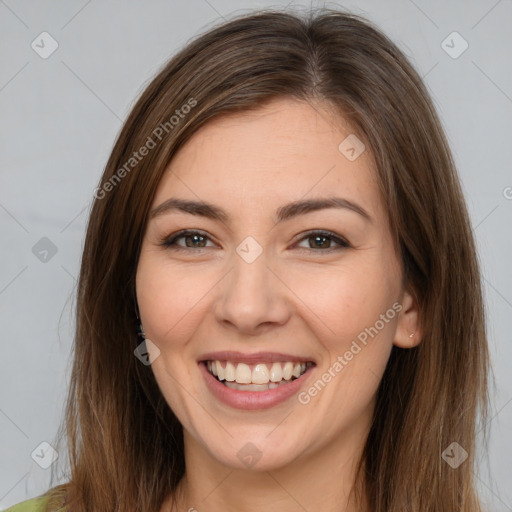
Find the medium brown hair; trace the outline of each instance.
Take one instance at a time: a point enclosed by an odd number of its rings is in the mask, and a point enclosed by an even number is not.
[[[149,209],[161,177],[178,149],[205,123],[220,115],[257,109],[273,98],[286,97],[327,105],[349,123],[372,155],[407,287],[417,297],[423,340],[416,348],[404,349],[394,346],[378,391],[374,417],[358,470],[363,494],[373,512],[475,512],[481,510],[474,483],[476,420],[480,411],[484,427],[487,418],[489,361],[481,283],[474,239],[453,159],[436,111],[421,78],[395,44],[367,20],[349,13],[323,9],[305,14],[271,10],[253,12],[227,21],[191,41],[165,65],[143,92],[128,117],[116,141],[97,190],[86,233],[77,292],[74,356],[65,421],[70,467],[69,482],[49,489],[53,511],[64,497],[70,512],[158,511],[165,497],[175,489],[185,470],[182,427],[161,394],[150,366],[143,365],[133,354],[140,341],[135,330],[135,276]],[[468,453],[468,459],[455,470],[440,455],[454,441]],[[149,138],[157,142],[140,161],[130,160],[141,147],[149,145]],[[156,127],[162,128],[161,140],[156,141]]]

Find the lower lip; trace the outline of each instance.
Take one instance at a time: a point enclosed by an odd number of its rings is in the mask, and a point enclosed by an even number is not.
[[[298,378],[287,384],[282,384],[276,388],[265,391],[241,391],[229,388],[216,379],[208,370],[205,362],[200,362],[199,365],[203,374],[210,391],[218,400],[231,407],[239,409],[250,410],[257,410],[270,408],[284,402],[291,397],[297,394],[306,381],[307,381],[313,367],[308,368],[306,372]]]

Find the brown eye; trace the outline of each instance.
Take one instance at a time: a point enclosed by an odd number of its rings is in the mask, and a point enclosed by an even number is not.
[[[206,248],[206,241],[210,240],[208,236],[201,232],[188,230],[190,231],[182,231],[172,235],[161,242],[161,245],[167,248],[172,249],[180,250],[195,249],[199,249]],[[185,238],[185,245],[176,243],[177,241]]]
[[[346,240],[332,232],[326,231],[317,231],[308,232],[299,242],[308,241],[308,247],[301,246],[297,243],[296,246],[308,250],[319,252],[329,252],[339,250],[350,247],[350,244]],[[171,250],[186,251],[193,249],[205,249],[212,246],[205,245],[210,239],[204,232],[189,230],[185,230],[174,234],[161,241],[161,245]],[[181,239],[185,239],[185,244],[177,243]]]
[[[317,249],[321,250],[325,252],[335,250],[339,250],[345,248],[350,247],[350,245],[346,240],[335,234],[327,231],[314,231],[309,233],[301,239],[301,242],[305,240],[309,240],[309,246],[305,249],[317,250]],[[337,247],[332,247],[333,242],[339,246]]]

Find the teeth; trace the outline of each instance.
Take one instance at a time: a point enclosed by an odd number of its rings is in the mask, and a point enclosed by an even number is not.
[[[251,376],[251,371],[250,367],[246,364],[242,363],[239,363],[236,368],[235,375],[235,379],[237,383],[246,384],[250,384],[252,375]],[[217,362],[219,365],[218,361]]]
[[[252,384],[268,384],[269,380],[269,370],[266,364],[257,364],[252,372]]]
[[[270,372],[270,378],[271,382],[276,383],[281,381],[283,377],[282,376],[282,368],[280,363],[275,362],[272,366]]]
[[[283,381],[279,383],[270,382],[267,384],[239,384],[235,382],[225,382],[225,385],[230,388],[241,391],[264,391],[278,387],[282,385],[286,384],[287,381]]]
[[[305,362],[275,362],[270,364],[260,363],[251,366],[244,363],[233,363],[229,361],[222,362],[218,360],[207,362],[207,367],[210,373],[216,376],[219,381],[225,381],[226,385],[233,389],[238,389],[238,384],[242,384],[242,388],[246,390],[254,390],[273,389],[286,381],[290,381],[293,377],[297,378],[301,376],[310,365]]]
[[[225,380],[231,382],[235,381],[236,377],[236,372],[235,367],[231,362],[227,361],[226,363],[225,374]]]
[[[283,369],[283,378],[286,380],[290,380],[292,376],[293,370],[293,366],[294,366],[292,362],[286,362]]]
[[[225,373],[223,368],[221,365],[220,361],[216,361],[216,366],[217,376],[220,381],[224,380],[225,378],[224,373]]]

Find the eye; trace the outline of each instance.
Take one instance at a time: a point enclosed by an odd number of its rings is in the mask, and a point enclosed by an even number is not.
[[[182,230],[162,240],[160,245],[172,250],[187,251],[190,249],[202,249],[208,247],[206,244],[210,239],[206,233],[194,230]],[[321,230],[315,230],[308,233],[299,240],[300,242],[304,240],[313,240],[312,244],[305,249],[310,250],[314,250],[318,249],[322,252],[329,252],[344,249],[351,246],[346,240],[332,232]],[[177,240],[185,239],[185,245],[177,244]],[[336,243],[339,247],[331,247],[332,242]],[[297,243],[296,246],[300,247]]]
[[[207,247],[205,244],[209,237],[203,232],[191,230],[185,230],[176,233],[168,237],[161,241],[160,245],[174,250],[185,251],[192,249],[201,249]],[[181,239],[185,239],[185,246],[175,243]]]
[[[301,241],[313,240],[306,249],[311,250],[319,249],[323,252],[328,252],[345,249],[350,247],[350,245],[346,240],[332,232],[321,230],[316,230],[308,233],[299,240]],[[335,242],[339,247],[331,247],[331,242]]]

